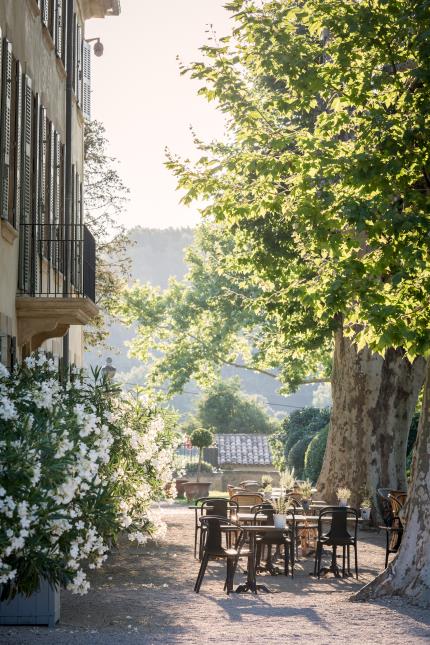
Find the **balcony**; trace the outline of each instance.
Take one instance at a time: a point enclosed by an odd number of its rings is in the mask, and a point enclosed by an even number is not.
[[[98,309],[95,303],[95,273],[96,263],[95,240],[86,226],[77,225],[37,224],[21,224],[19,244],[19,275],[16,305],[18,324],[18,344],[25,348],[25,354],[33,351],[49,338],[60,337],[67,333],[70,325],[86,325],[97,315]]]

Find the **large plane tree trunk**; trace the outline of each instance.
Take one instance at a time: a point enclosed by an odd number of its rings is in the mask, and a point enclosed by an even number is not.
[[[430,607],[430,362],[428,363],[423,406],[418,430],[417,445],[415,450],[412,468],[412,477],[405,509],[405,530],[399,552],[396,557],[384,572],[358,592],[352,599],[361,600],[386,596],[402,596],[407,598],[412,602],[421,606]]]
[[[411,363],[400,349],[388,349],[384,358],[371,352],[367,347],[357,352],[357,346],[339,330],[336,334],[333,366],[332,387],[333,402],[330,429],[322,468],[318,483],[318,489],[324,499],[331,503],[336,502],[336,492],[339,487],[348,487],[352,492],[351,505],[359,506],[365,487],[373,500],[374,510],[378,509],[376,490],[380,487],[402,490],[406,489],[406,448],[410,424],[425,375],[425,361],[421,356]]]

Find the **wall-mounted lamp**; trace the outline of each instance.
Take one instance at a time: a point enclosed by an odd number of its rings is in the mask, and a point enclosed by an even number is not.
[[[100,38],[93,38],[91,39],[86,39],[87,44],[88,43],[93,42],[95,43],[93,49],[95,56],[100,57],[103,55],[104,51],[104,46],[100,40]]]

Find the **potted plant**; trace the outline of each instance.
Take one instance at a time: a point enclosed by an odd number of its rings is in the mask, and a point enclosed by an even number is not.
[[[370,519],[372,504],[370,498],[366,497],[362,500],[360,507],[361,518],[366,521],[369,521]]]
[[[266,490],[268,488],[272,488],[271,483],[272,485],[273,478],[269,475],[263,475],[261,479],[262,486],[263,490]]]
[[[294,468],[290,470],[287,468],[282,472],[280,474],[280,486],[282,491],[285,492],[292,490],[294,488],[295,480]]]
[[[339,506],[344,507],[346,507],[351,496],[351,491],[349,488],[345,487],[339,487],[337,491],[337,497],[339,502]]]
[[[185,493],[183,486],[183,484],[189,481],[189,479],[186,475],[186,470],[184,466],[184,460],[179,455],[175,455],[173,474],[174,481],[177,494],[178,497],[184,497]]]
[[[299,490],[301,497],[301,503],[303,508],[306,512],[309,510],[309,506],[312,494],[312,486],[311,482],[307,480],[300,485]]]
[[[276,528],[285,528],[287,516],[287,511],[290,506],[290,500],[282,495],[275,500],[274,500],[272,504],[276,512],[274,516],[274,524]]]
[[[273,479],[270,475],[263,475],[261,479],[262,484],[262,488],[263,496],[265,500],[269,500],[271,499],[272,491],[272,484],[271,486]]]
[[[190,439],[192,446],[199,448],[199,455],[196,479],[196,482],[187,482],[183,485],[187,499],[190,501],[202,497],[206,497],[209,493],[210,482],[200,482],[200,476],[203,453],[203,448],[210,447],[213,441],[213,434],[211,430],[203,428],[196,428],[191,434]]]

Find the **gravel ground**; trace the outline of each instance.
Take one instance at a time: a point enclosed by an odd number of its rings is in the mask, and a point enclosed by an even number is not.
[[[384,561],[383,535],[360,531],[359,558],[360,580],[327,578],[318,581],[309,576],[313,563],[312,558],[302,559],[297,563],[295,580],[281,576],[263,578],[274,593],[255,596],[248,594],[226,596],[223,590],[224,563],[210,563],[199,596],[192,591],[198,567],[192,556],[193,528],[193,512],[184,507],[175,506],[163,509],[169,528],[167,541],[159,545],[150,544],[139,548],[124,542],[102,569],[91,576],[92,589],[87,596],[79,597],[63,592],[61,622],[55,629],[0,627],[0,644],[5,645],[108,645],[184,644],[191,645],[208,643],[223,644],[241,643],[275,645],[289,641],[323,645],[337,643],[361,644],[401,644],[430,643],[430,612],[403,604],[399,599],[381,603],[350,603],[348,599],[352,592],[374,577],[380,571]],[[237,581],[243,580],[243,574],[237,574]]]

